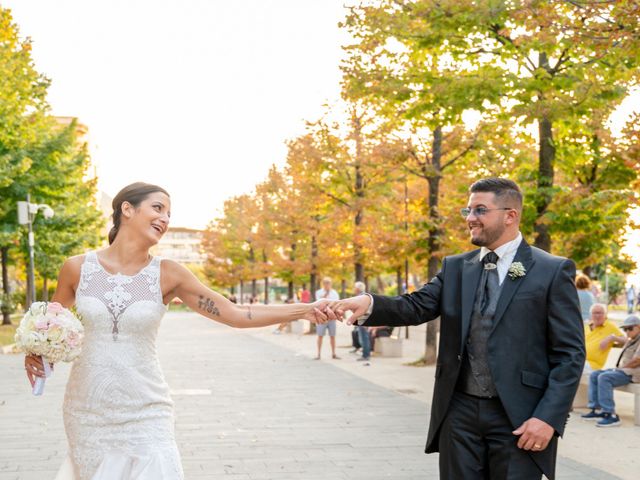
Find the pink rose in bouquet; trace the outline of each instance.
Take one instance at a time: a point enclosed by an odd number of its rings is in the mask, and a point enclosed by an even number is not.
[[[24,316],[15,334],[15,341],[18,348],[27,354],[41,356],[45,371],[45,377],[38,377],[33,389],[34,395],[42,395],[45,379],[51,372],[48,364],[62,361],[69,362],[75,360],[80,354],[84,330],[80,321],[67,309],[57,302],[34,302]]]

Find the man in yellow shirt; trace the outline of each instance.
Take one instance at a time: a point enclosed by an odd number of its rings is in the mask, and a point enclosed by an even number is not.
[[[604,304],[596,303],[590,307],[590,322],[585,324],[585,340],[587,356],[587,361],[585,365],[585,371],[589,372],[603,369],[608,357],[609,352],[613,346],[620,346],[624,345],[626,338],[619,328],[611,321],[607,320],[607,308]]]

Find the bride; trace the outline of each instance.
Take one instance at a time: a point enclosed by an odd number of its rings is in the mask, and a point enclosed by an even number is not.
[[[213,320],[238,328],[266,326],[301,318],[322,322],[327,320],[322,310],[327,302],[319,301],[312,304],[266,305],[236,305],[200,283],[194,275],[178,263],[150,256],[149,250],[167,232],[170,216],[170,196],[162,187],[139,182],[123,188],[113,200],[113,223],[107,248],[67,259],[60,272],[57,289],[53,300],[68,308],[75,304],[86,331],[81,356],[74,362],[66,388],[63,408],[69,455],[58,473],[57,480],[176,480],[184,478],[181,463],[174,436],[173,403],[158,361],[155,343],[158,327],[170,301],[177,296],[192,309]],[[32,386],[36,376],[43,376],[43,366],[38,357],[26,356],[24,364]]]

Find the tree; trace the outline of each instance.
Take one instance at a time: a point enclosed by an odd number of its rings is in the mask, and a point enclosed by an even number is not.
[[[308,277],[313,301],[319,284],[319,276],[321,272],[330,273],[340,272],[346,262],[347,242],[339,227],[344,223],[341,209],[332,208],[335,201],[325,194],[329,187],[331,175],[327,167],[325,153],[319,144],[317,137],[311,128],[307,133],[288,142],[288,150],[285,174],[289,179],[289,193],[296,206],[295,224],[292,229],[300,235],[296,253],[297,263],[304,266],[303,270]]]
[[[564,231],[558,222],[564,191],[575,191],[576,179],[568,174],[576,164],[565,158],[564,144],[583,141],[585,123],[593,117],[606,118],[626,95],[630,85],[637,81],[638,39],[637,2],[552,2],[525,0],[511,2],[442,0],[382,0],[380,4],[354,7],[344,24],[356,41],[346,49],[350,55],[343,66],[345,95],[365,100],[391,121],[402,119],[412,127],[427,127],[430,132],[430,199],[437,196],[442,170],[443,132],[459,130],[464,114],[471,109],[481,112],[485,122],[512,122],[512,138],[527,137],[526,129],[536,126],[537,160],[534,170],[515,158],[509,165],[512,176],[523,180],[532,214],[527,211],[523,228],[533,230],[536,246],[551,251],[553,233],[560,239]],[[617,216],[630,203],[630,197],[620,192],[621,183],[616,183],[614,195],[589,190],[591,204],[603,205],[614,198],[615,208],[601,217]],[[473,150],[480,151],[479,140],[488,151],[499,151],[489,143],[494,131],[485,129],[485,138],[467,134],[464,142]],[[429,227],[433,250],[438,250],[442,224],[436,212]],[[487,162],[475,166],[476,174],[497,170]],[[502,132],[495,138],[521,153]],[[619,222],[604,225],[611,232],[619,232]],[[602,159],[608,153],[593,144]],[[438,256],[430,258],[430,265],[437,265]],[[614,176],[620,181],[627,174]]]
[[[8,281],[8,264],[11,260],[10,250],[15,244],[18,238],[18,230],[16,214],[16,200],[13,185],[16,178],[28,170],[31,162],[25,151],[29,144],[35,141],[41,128],[41,123],[48,108],[46,101],[46,93],[49,83],[48,79],[35,70],[31,56],[31,40],[20,40],[17,26],[13,22],[10,10],[0,7],[0,257],[2,265],[3,291],[3,298],[7,299],[10,295]],[[9,323],[9,309],[3,308],[3,324]]]
[[[557,169],[558,128],[562,127],[568,133],[594,112],[608,107],[611,111],[627,94],[629,87],[637,80],[638,54],[637,5],[633,2],[521,1],[513,2],[482,2],[448,1],[434,3],[429,1],[408,2],[391,2],[412,18],[427,19],[428,27],[417,34],[424,50],[431,51],[432,45],[446,39],[447,53],[456,61],[466,62],[481,76],[490,77],[502,94],[499,104],[503,114],[537,126],[538,158],[534,189],[536,213],[534,228],[536,245],[546,250],[551,250],[551,234],[548,213],[557,191],[554,181]],[[485,98],[495,104],[495,99]]]
[[[205,273],[214,285],[219,285],[220,279],[225,278],[225,274],[233,272],[240,283],[240,301],[243,301],[244,285],[245,280],[252,280],[252,295],[256,295],[256,279],[259,274],[256,267],[255,231],[256,225],[255,218],[255,204],[251,196],[245,194],[234,197],[225,202],[222,216],[211,223],[206,231],[204,244],[208,259],[206,263]],[[218,247],[222,250],[212,250],[211,247]]]
[[[43,281],[43,300],[48,301],[48,282],[56,278],[65,259],[99,245],[102,241],[100,234],[104,226],[104,220],[96,203],[97,187],[97,178],[87,177],[90,164],[86,143],[82,142],[82,136],[86,133],[85,128],[73,119],[67,126],[60,125],[52,119],[49,132],[41,138],[39,143],[29,148],[29,155],[33,162],[27,174],[17,179],[16,184],[31,194],[34,201],[49,204],[55,211],[54,218],[46,219],[39,215],[35,217],[34,228],[37,238],[35,250],[35,269]]]
[[[390,150],[386,146],[389,141],[387,132],[376,125],[369,111],[356,103],[347,104],[348,121],[343,124],[322,119],[314,124],[310,133],[322,172],[321,177],[324,181],[315,183],[315,188],[330,200],[336,210],[335,215],[344,217],[345,224],[336,221],[332,223],[334,229],[340,228],[341,238],[346,242],[354,272],[355,280],[365,282],[367,275],[376,272],[364,272],[375,246],[370,240],[372,232],[376,231],[379,222],[378,207],[391,199],[391,180],[396,174],[386,156]]]
[[[295,298],[294,287],[295,283],[301,283],[308,274],[305,258],[305,247],[308,234],[307,230],[308,218],[306,211],[310,199],[301,195],[300,190],[294,187],[294,178],[284,170],[279,170],[273,167],[269,171],[267,179],[256,187],[256,193],[263,198],[261,217],[270,230],[268,234],[272,244],[270,248],[271,254],[271,266],[275,275],[288,283],[288,298]]]
[[[438,23],[430,21],[426,2],[408,2],[387,0],[375,6],[360,6],[352,8],[344,24],[357,42],[347,47],[348,57],[342,67],[344,72],[343,89],[345,98],[362,100],[400,130],[404,130],[404,137],[408,139],[405,170],[424,179],[428,186],[426,203],[428,207],[428,278],[436,275],[441,258],[440,251],[444,234],[443,223],[439,213],[440,187],[443,176],[450,171],[453,176],[459,163],[474,146],[477,132],[468,132],[461,126],[463,113],[471,108],[481,109],[485,99],[498,97],[489,75],[481,76],[459,61],[454,62],[448,50],[448,41]],[[425,349],[425,363],[435,363],[438,324],[432,321],[427,327],[427,343]],[[429,136],[429,142],[423,141],[418,131]]]

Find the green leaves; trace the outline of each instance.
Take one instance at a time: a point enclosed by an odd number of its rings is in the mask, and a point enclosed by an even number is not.
[[[36,273],[47,279],[55,279],[65,257],[81,252],[98,244],[100,231],[104,226],[104,221],[95,204],[96,180],[87,177],[90,161],[86,147],[81,138],[86,130],[75,121],[63,123],[47,114],[48,108],[46,97],[49,80],[37,72],[31,58],[31,45],[29,40],[20,40],[17,27],[13,23],[9,9],[0,8],[0,245],[12,247],[10,262],[16,262],[27,257],[25,228],[17,224],[17,202],[25,200],[28,192],[31,196],[31,202],[49,204],[55,212],[55,217],[46,220],[40,215],[35,216],[34,227],[36,238]]]

